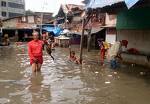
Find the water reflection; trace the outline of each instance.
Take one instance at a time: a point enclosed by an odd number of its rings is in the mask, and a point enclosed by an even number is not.
[[[31,83],[31,85],[29,85],[29,91],[32,95],[32,102],[31,100],[32,104],[38,104],[40,101],[40,103],[44,102],[47,103],[45,102],[49,103],[51,99],[50,88],[50,86],[46,87],[45,86],[42,81],[43,81],[43,75],[42,77],[41,73],[37,73],[37,74],[34,73],[30,79]]]
[[[65,104],[149,104],[150,100],[149,101],[150,93],[150,88],[149,71],[139,67],[133,66],[135,67],[124,65],[120,69],[116,70],[111,70],[107,65],[104,67],[100,67],[99,62],[98,51],[94,51],[89,53],[84,52],[84,59],[87,59],[83,65],[77,65],[68,61],[67,60],[69,53],[67,49],[62,49],[58,48],[52,53],[55,58],[55,61],[52,60],[51,57],[44,53],[44,62],[42,68],[41,73],[36,74],[32,74],[31,68],[29,64],[29,60],[27,52],[26,43],[20,46],[0,47],[0,89],[1,87],[0,94],[0,103],[5,104]]]

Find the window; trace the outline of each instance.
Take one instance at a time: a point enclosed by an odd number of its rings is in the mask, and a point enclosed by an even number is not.
[[[4,18],[5,16],[6,18],[7,14],[6,12],[2,12],[1,14]]]
[[[24,14],[15,13],[9,12],[9,14],[8,14],[10,18],[12,17],[21,16]]]
[[[35,21],[34,20],[34,16],[28,16],[28,23],[34,23]]]
[[[2,7],[6,7],[6,2],[5,1],[1,1],[1,5]]]
[[[24,5],[23,4],[19,4],[10,2],[8,2],[8,6],[12,8],[24,9]]]
[[[26,22],[26,17],[22,17],[22,22]]]

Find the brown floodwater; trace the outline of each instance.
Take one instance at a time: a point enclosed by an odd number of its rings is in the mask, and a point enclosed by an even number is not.
[[[58,48],[52,53],[55,58],[55,61],[52,60],[51,57],[44,53],[44,61],[41,72],[42,73],[32,74],[31,67],[29,64],[29,60],[27,52],[26,44],[19,46],[12,45],[7,47],[0,47],[0,104],[150,104],[150,74],[149,69],[144,68],[133,65],[122,65],[116,70],[114,70],[109,67],[109,63],[106,63],[106,66],[101,67],[99,63],[99,55],[98,51],[93,51],[89,53],[84,52],[84,60],[85,60],[83,65],[78,65],[68,61],[68,56],[69,52],[68,49],[62,48]],[[78,51],[78,48],[73,50]]]

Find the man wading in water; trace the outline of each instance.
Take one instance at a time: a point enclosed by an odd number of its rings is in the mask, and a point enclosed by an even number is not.
[[[30,63],[32,66],[32,70],[33,72],[37,72],[41,70],[41,68],[43,61],[43,51],[42,53],[43,47],[43,43],[40,39],[39,41],[39,33],[35,31],[36,32],[33,32],[32,36],[33,34],[33,40],[28,43],[28,52],[30,59]]]

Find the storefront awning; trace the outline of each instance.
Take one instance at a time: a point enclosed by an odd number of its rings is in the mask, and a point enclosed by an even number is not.
[[[104,26],[100,26],[103,28],[116,28],[116,25],[106,25]]]
[[[104,28],[97,27],[93,27],[91,31],[91,34],[93,34],[103,30]],[[75,32],[73,33],[81,35],[82,33],[82,31],[78,32]],[[88,35],[88,32],[86,31],[84,31],[84,35]]]
[[[69,40],[70,38],[63,35],[59,35],[61,36],[56,37],[56,39],[63,40]]]
[[[96,33],[103,30],[105,28],[98,28],[100,27],[94,28],[96,27],[92,28],[91,33],[91,34]]]

